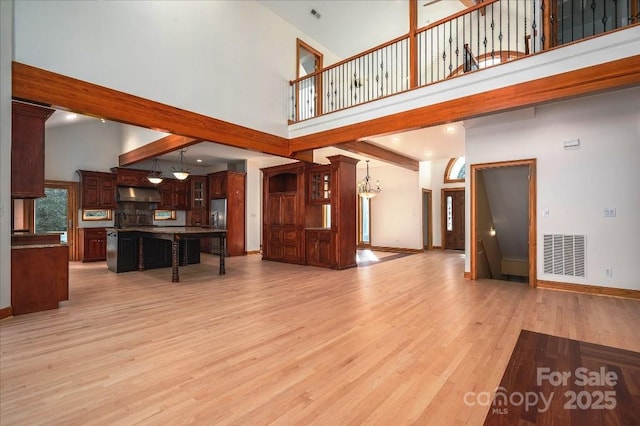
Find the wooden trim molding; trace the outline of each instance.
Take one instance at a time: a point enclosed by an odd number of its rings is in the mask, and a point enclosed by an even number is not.
[[[469,173],[470,179],[470,201],[471,207],[470,212],[471,216],[470,221],[470,272],[472,281],[477,279],[477,264],[476,259],[478,251],[476,242],[477,240],[477,224],[476,220],[477,200],[477,175],[481,170],[496,168],[520,166],[528,166],[529,170],[528,191],[528,218],[529,222],[528,233],[529,286],[536,287],[537,279],[537,204],[536,197],[537,192],[536,165],[536,159],[525,159],[523,160],[505,161],[492,163],[474,164],[470,165]]]
[[[464,274],[464,279],[471,280],[471,272],[465,271]]]
[[[0,319],[2,319],[7,318],[12,316],[12,310],[11,306],[7,306],[9,307],[1,308],[0,309]]]
[[[388,252],[405,253],[422,253],[425,251],[422,249],[416,249],[396,247],[374,246],[369,246],[364,248],[364,249],[368,249],[374,251]]]
[[[334,145],[354,140],[449,123],[492,113],[502,112],[512,109],[538,105],[546,102],[567,99],[611,90],[640,85],[640,54],[630,57],[517,84],[418,108],[312,134],[290,139],[290,146],[293,151],[318,148]]]
[[[12,95],[14,99],[46,105],[82,114],[196,139],[205,140],[222,144],[284,157],[289,157],[288,139],[259,131],[150,100],[17,62],[12,62]]]
[[[634,299],[640,299],[640,290],[615,288],[591,285],[586,285],[551,281],[537,280],[537,287],[539,288],[573,292],[606,296],[627,298]]]
[[[465,179],[451,179],[450,180],[449,175],[453,166],[460,157],[454,157],[449,160],[449,161],[446,167],[444,174],[443,182],[446,184],[449,183],[456,183],[465,182]],[[466,163],[465,166],[466,168]]]
[[[445,242],[446,234],[446,211],[445,192],[450,191],[465,191],[465,187],[442,187],[440,196],[441,216],[441,239],[442,249],[446,246]],[[472,213],[473,216],[473,210]]]
[[[335,147],[352,153],[359,154],[404,168],[413,171],[419,171],[419,161],[415,159],[398,153],[366,141],[350,141],[335,146]]]
[[[246,251],[246,255],[251,255],[260,254],[261,252],[261,250],[249,250],[251,251]]]

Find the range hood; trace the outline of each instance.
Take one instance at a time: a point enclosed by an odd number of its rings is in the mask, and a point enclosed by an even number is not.
[[[148,202],[159,203],[161,200],[159,189],[155,188],[129,187],[121,186],[117,186],[117,201],[128,202]]]

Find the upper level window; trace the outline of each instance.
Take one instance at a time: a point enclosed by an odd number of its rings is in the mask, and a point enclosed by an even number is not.
[[[466,170],[465,157],[457,157],[450,160],[446,168],[444,178],[444,183],[449,183],[464,182],[466,175]]]

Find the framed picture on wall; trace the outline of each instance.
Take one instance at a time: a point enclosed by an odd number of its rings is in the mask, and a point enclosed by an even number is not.
[[[112,220],[112,210],[94,209],[82,209],[82,220],[89,221],[97,221]]]
[[[154,220],[175,220],[176,218],[176,214],[175,210],[155,210],[154,213]]]

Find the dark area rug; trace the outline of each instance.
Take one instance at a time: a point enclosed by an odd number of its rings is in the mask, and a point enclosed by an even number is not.
[[[640,353],[522,330],[500,384],[491,403],[484,425],[640,425]]]

